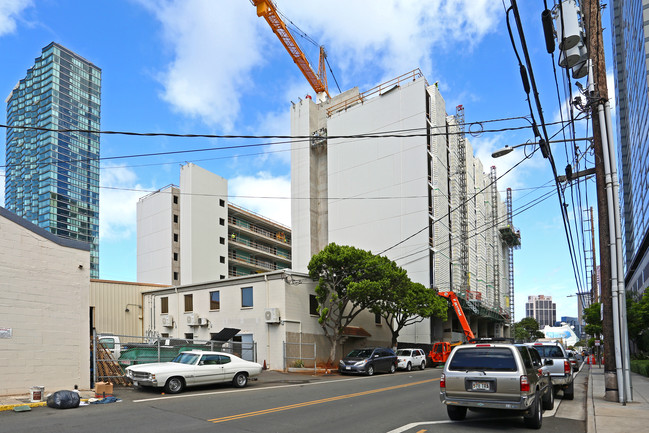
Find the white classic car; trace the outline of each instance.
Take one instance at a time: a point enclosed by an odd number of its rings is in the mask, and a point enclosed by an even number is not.
[[[180,393],[185,387],[226,382],[231,382],[236,387],[246,387],[249,377],[259,375],[263,367],[258,363],[247,361],[229,353],[194,350],[182,352],[170,362],[142,364],[126,367],[126,376],[132,380],[134,387],[144,386],[163,387],[166,393]]]

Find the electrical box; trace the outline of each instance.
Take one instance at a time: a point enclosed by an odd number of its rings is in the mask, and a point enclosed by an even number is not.
[[[173,316],[169,315],[165,315],[161,317],[162,325],[164,327],[173,327]]]
[[[267,323],[279,323],[280,321],[280,315],[279,308],[266,308],[264,312],[264,316],[266,324]]]

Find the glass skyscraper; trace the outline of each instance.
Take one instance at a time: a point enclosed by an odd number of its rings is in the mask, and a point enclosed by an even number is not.
[[[649,285],[649,83],[648,77],[649,73],[649,45],[645,44],[649,36],[649,22],[644,19],[649,8],[649,0],[613,0],[612,23],[616,94],[617,130],[620,175],[624,246],[626,273],[625,279],[627,290],[641,291]]]
[[[13,89],[7,99],[7,116],[5,208],[57,235],[89,243],[91,247],[91,278],[99,278],[99,170],[100,134],[81,131],[100,131],[101,69],[68,49],[53,42],[44,48],[32,67]]]

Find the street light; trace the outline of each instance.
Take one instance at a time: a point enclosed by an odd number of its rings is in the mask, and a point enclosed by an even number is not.
[[[523,146],[529,145],[534,146],[539,144],[537,143],[526,142],[512,146],[506,146],[492,153],[492,158],[498,158],[506,155],[513,151],[516,148]],[[592,137],[586,137],[584,138],[579,138],[560,140],[552,140],[548,143],[558,143],[580,141],[588,141],[592,140]]]

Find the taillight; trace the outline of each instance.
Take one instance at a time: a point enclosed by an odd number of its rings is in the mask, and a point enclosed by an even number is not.
[[[529,392],[530,390],[530,384],[526,375],[524,375],[520,377],[520,391],[523,392]]]
[[[566,360],[564,360],[564,374],[566,374],[567,375],[572,373],[572,369],[570,363]]]
[[[441,388],[445,389],[445,376],[442,372],[440,379],[440,388]]]

